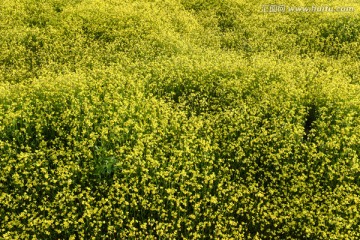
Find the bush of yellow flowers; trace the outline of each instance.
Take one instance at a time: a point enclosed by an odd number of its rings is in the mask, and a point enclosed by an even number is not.
[[[2,0],[0,7],[0,239],[358,239],[360,235],[360,144],[360,84],[359,52],[360,31],[359,4],[355,1],[328,1],[329,8],[349,11],[308,12],[305,7],[324,6],[324,1],[290,1],[269,5],[267,1],[217,0],[124,0],[47,0]]]

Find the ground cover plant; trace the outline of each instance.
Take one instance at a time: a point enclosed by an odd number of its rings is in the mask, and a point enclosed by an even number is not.
[[[360,64],[360,5],[355,1],[287,1],[275,3],[289,6],[353,6],[354,12],[294,12],[262,13],[266,1],[144,0],[46,0],[2,0],[0,6],[0,239],[358,239],[360,235]]]

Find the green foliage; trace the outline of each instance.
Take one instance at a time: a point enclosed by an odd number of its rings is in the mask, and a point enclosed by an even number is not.
[[[360,235],[359,195],[360,189],[360,119],[359,16],[353,13],[298,13],[268,14],[261,12],[261,5],[268,2],[235,0],[217,1],[83,0],[17,1],[4,0],[0,5],[0,239],[312,239],[358,239]],[[288,6],[323,5],[325,1],[285,1]],[[342,2],[331,1],[331,5],[348,5]],[[359,3],[347,1],[356,8],[360,7]]]

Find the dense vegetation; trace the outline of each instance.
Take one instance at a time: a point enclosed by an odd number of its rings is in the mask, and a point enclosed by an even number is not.
[[[280,3],[292,6],[355,6],[355,12],[283,13],[265,13],[260,10],[267,1],[211,0],[1,0],[0,8],[0,239],[282,239],[360,239],[360,21],[358,1],[285,1]]]

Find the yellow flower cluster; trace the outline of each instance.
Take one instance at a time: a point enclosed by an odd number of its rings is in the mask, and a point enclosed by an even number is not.
[[[154,0],[51,0],[47,1],[25,0],[3,0],[0,7],[0,239],[333,239],[360,239],[360,163],[360,75],[359,60],[360,18],[356,15],[345,16],[341,13],[321,15],[281,14],[265,14],[260,11],[263,0],[249,3],[239,0],[212,1],[200,0]]]

